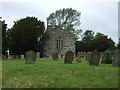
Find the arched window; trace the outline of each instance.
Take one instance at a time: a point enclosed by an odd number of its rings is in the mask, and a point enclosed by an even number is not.
[[[59,37],[56,42],[56,48],[57,50],[61,50],[63,47],[63,39]]]

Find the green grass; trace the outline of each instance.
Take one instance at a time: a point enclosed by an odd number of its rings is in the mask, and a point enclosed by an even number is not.
[[[5,88],[117,88],[118,86],[118,67],[113,66],[110,64],[100,64],[100,66],[89,66],[89,64],[83,59],[81,63],[76,64],[76,59],[74,59],[73,64],[64,64],[64,58],[61,58],[57,61],[52,61],[52,59],[50,58],[40,58],[34,63],[36,64],[24,64],[25,62],[24,60],[18,59],[20,60],[2,61],[2,87]]]

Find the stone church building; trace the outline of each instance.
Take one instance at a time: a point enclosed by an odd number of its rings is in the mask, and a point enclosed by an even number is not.
[[[75,35],[74,34],[63,30],[58,27],[53,27],[55,28],[48,26],[47,29],[47,33],[49,34],[50,38],[46,43],[44,50],[44,56],[47,57],[51,57],[52,55],[52,53],[57,52],[59,57],[64,57],[67,51],[72,51],[75,55]]]

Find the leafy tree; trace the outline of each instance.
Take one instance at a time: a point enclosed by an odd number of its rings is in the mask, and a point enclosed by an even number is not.
[[[25,17],[27,18],[23,18],[15,22],[14,23],[13,27],[12,28],[8,30],[7,34],[9,38],[9,48],[12,54],[25,54],[25,52],[29,50],[37,51],[41,48],[39,47],[44,47],[42,46],[38,46],[42,44],[39,43],[41,43],[45,40],[41,39],[42,38],[45,36],[45,29],[44,22],[41,21],[34,17]]]
[[[108,49],[110,49],[114,47],[115,47],[115,45],[114,41],[110,38],[107,37],[107,36],[103,36],[97,39],[92,40],[90,44],[92,50],[95,50],[96,49],[100,51],[104,51]]]
[[[87,52],[88,51],[87,47],[88,45],[87,44],[82,42],[83,41],[76,41],[76,56],[78,52]]]
[[[92,41],[94,37],[94,32],[91,30],[86,30],[83,35],[82,39],[82,43],[83,42],[87,44],[90,44],[91,40]]]
[[[1,21],[2,23],[2,54],[6,55],[7,53],[6,52],[8,48],[7,43],[6,30],[7,32],[7,24],[5,24],[5,21]]]
[[[84,46],[83,45],[84,49],[85,52],[91,51],[90,46],[90,42],[93,40],[94,36],[94,32],[91,30],[86,30],[83,35],[82,38],[82,43]]]
[[[99,32],[99,33],[96,34],[94,38],[95,39],[101,38],[101,37],[105,36],[105,35]]]
[[[75,30],[76,27],[80,25],[80,17],[81,13],[74,9],[70,8],[65,8],[67,9],[64,8],[59,10],[58,9],[55,13],[51,13],[47,19],[47,25],[54,26],[52,27],[58,26],[63,29],[69,31],[76,33],[78,33],[80,30],[79,29]]]

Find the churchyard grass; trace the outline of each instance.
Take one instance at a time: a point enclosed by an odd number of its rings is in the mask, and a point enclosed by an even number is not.
[[[7,61],[2,61],[2,87],[5,88],[117,88],[118,86],[118,67],[113,66],[110,64],[101,64],[98,66],[89,66],[88,62],[83,58],[81,63],[76,63],[76,59],[75,58],[72,64],[64,64],[64,58],[59,58],[59,60],[57,61],[53,61],[52,58],[40,58],[34,63],[36,64],[25,64],[25,61],[20,59],[10,60],[12,61],[5,60]]]

